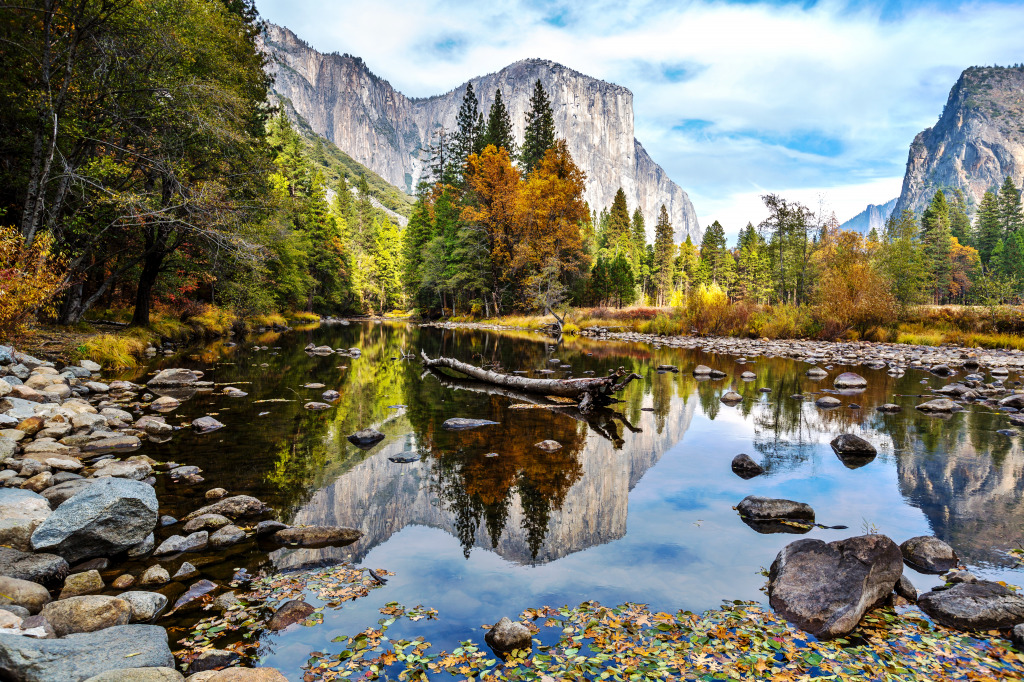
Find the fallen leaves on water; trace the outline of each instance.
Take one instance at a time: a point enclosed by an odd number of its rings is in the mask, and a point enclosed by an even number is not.
[[[352,637],[337,637],[334,641],[346,645],[339,653],[314,652],[304,667],[304,681],[311,682],[352,678],[422,680],[441,674],[467,680],[688,680],[755,679],[800,682],[807,680],[877,680],[887,682],[947,680],[1019,680],[1024,672],[1024,656],[1000,639],[984,640],[932,626],[913,608],[901,613],[886,608],[870,613],[849,637],[820,643],[754,602],[733,602],[702,614],[650,612],[644,604],[626,604],[610,609],[587,601],[575,609],[529,608],[520,618],[540,622],[559,640],[550,647],[542,643],[554,637],[537,637],[534,650],[514,652],[501,662],[486,648],[467,640],[450,652],[430,653],[431,644],[423,640],[388,640],[386,630],[407,611],[394,601],[380,611],[390,617]]]

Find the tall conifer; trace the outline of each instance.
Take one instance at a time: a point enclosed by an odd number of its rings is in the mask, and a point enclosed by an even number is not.
[[[549,99],[539,78],[535,84],[534,91],[530,101],[530,109],[527,113],[525,134],[522,152],[520,158],[524,173],[530,173],[540,161],[546,151],[554,145],[555,139],[555,132],[552,112]]]
[[[516,147],[509,113],[504,103],[500,88],[495,91],[495,99],[490,108],[487,123],[487,131],[485,136],[484,145],[493,145],[499,149],[504,148],[512,159],[516,157]]]

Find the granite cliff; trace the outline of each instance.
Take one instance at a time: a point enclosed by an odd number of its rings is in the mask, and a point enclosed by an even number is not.
[[[896,214],[906,209],[919,214],[925,207],[936,190],[962,190],[973,214],[985,191],[998,188],[1008,175],[1018,187],[1024,179],[1024,68],[973,67],[964,71],[951,91],[946,105],[936,125],[918,134],[911,146],[901,195],[895,209]]]
[[[274,91],[319,134],[405,192],[412,194],[424,174],[424,152],[439,129],[453,130],[467,83],[442,95],[418,99],[408,98],[376,75],[356,56],[318,53],[288,29],[269,24],[262,39],[268,59],[267,71],[275,78]],[[702,234],[688,194],[675,184],[635,138],[631,91],[623,87],[598,80],[548,60],[528,59],[470,81],[485,112],[491,106],[496,88],[501,88],[519,143],[523,140],[525,115],[534,82],[540,78],[551,100],[557,136],[566,139],[574,158],[587,175],[586,199],[594,211],[610,205],[618,187],[624,188],[631,209],[639,205],[645,215],[650,240],[661,204],[667,207],[679,242],[688,234],[698,243]]]
[[[895,198],[881,205],[869,204],[865,210],[849,220],[841,224],[841,229],[854,231],[867,235],[873,228],[881,233],[899,198]]]

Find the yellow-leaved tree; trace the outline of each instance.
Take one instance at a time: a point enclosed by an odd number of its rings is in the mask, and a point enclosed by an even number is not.
[[[49,233],[38,233],[30,245],[26,247],[20,230],[14,227],[0,227],[0,339],[8,340],[22,332],[26,323],[38,314],[51,312],[49,307],[66,284],[66,264],[63,258],[53,252],[53,241]]]

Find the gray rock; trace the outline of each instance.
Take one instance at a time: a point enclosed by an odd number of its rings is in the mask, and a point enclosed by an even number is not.
[[[0,634],[0,677],[25,682],[81,682],[105,672],[122,669],[129,662],[141,668],[163,667],[173,669],[175,662],[167,643],[167,634],[163,627],[148,625],[123,625],[96,632],[69,635],[62,639],[36,639],[15,635]]]
[[[788,545],[777,556],[770,569],[768,589],[769,601],[773,609],[793,624],[821,639],[830,639],[851,632],[866,612],[886,599],[892,592],[902,573],[902,558],[899,549],[891,539],[882,535],[865,535],[829,543],[814,539],[799,540]]]
[[[175,387],[190,386],[196,383],[199,378],[193,371],[187,369],[175,368],[163,370],[147,382],[147,386],[158,387]]]
[[[81,478],[61,483],[58,483],[43,491],[42,495],[48,502],[51,508],[55,509],[64,502],[88,487],[96,481],[93,479],[86,479]]]
[[[100,592],[105,586],[98,570],[94,569],[72,574],[67,577],[64,585],[58,599],[65,599],[67,598]]]
[[[268,622],[267,626],[270,631],[278,631],[284,629],[290,625],[304,621],[316,610],[313,606],[301,600],[290,600],[282,605],[273,615]]]
[[[29,490],[6,488],[1,488],[0,493],[0,545],[23,551],[31,550],[31,535],[45,520],[51,513],[49,504],[45,498],[38,494]]]
[[[143,557],[151,553],[155,547],[155,537],[154,533],[150,533],[143,541],[127,550],[127,556],[131,558],[136,558]]]
[[[35,551],[52,551],[73,562],[94,557],[116,554],[142,542],[155,527],[158,519],[156,495],[152,487],[141,482],[117,478],[104,478],[97,481],[58,507],[32,535],[32,546]]]
[[[233,545],[244,540],[246,536],[244,531],[235,525],[228,525],[219,529],[209,536],[209,543],[212,548],[220,548]]]
[[[10,605],[21,607],[33,615],[39,613],[43,606],[51,601],[50,593],[46,588],[36,582],[0,575],[0,602],[5,606]]]
[[[867,388],[867,381],[864,377],[852,372],[846,372],[839,375],[834,381],[834,386],[839,389],[850,388]]]
[[[720,401],[725,404],[729,405],[733,405],[742,401],[742,396],[734,391],[729,391],[720,397]]]
[[[200,530],[215,531],[231,523],[230,519],[220,514],[204,514],[189,521],[183,526],[183,530],[188,533],[194,532]]]
[[[49,603],[44,606],[40,613],[51,625],[59,638],[69,634],[96,631],[120,625],[128,624],[131,614],[130,605],[122,599],[103,595],[89,595],[72,597]]]
[[[145,668],[125,668],[108,671],[87,679],[85,682],[183,682],[185,678],[182,674],[172,668],[162,667],[149,667]]]
[[[199,575],[199,572],[197,568],[188,561],[182,563],[179,568],[170,579],[176,581],[181,581],[193,578]]]
[[[822,396],[815,400],[815,405],[820,408],[829,409],[835,408],[841,406],[841,401],[833,396]]]
[[[152,565],[139,577],[139,585],[144,587],[151,586],[157,586],[167,584],[172,579],[166,569],[159,565]]]
[[[81,452],[85,455],[116,454],[126,453],[135,451],[141,447],[141,441],[138,437],[125,435],[105,438],[88,442],[80,447]]]
[[[936,622],[955,629],[969,631],[979,631],[1010,628],[1024,621],[1024,597],[1004,586],[991,581],[979,581],[972,583],[959,583],[945,590],[932,591],[918,597],[918,606]]]
[[[895,593],[912,603],[916,603],[918,596],[918,592],[916,588],[907,576],[903,573],[895,586]]]
[[[916,406],[916,409],[923,412],[930,413],[951,413],[956,410],[957,406],[952,400],[946,399],[935,399],[937,400],[928,401]]]
[[[271,508],[257,498],[246,495],[237,495],[222,499],[212,504],[203,507],[187,515],[184,520],[189,521],[205,514],[219,514],[236,521],[240,519],[256,519],[270,512]]]
[[[900,546],[904,561],[910,566],[921,572],[936,574],[944,573],[957,565],[959,560],[955,551],[946,543],[932,536],[918,536],[904,541]]]
[[[733,459],[731,465],[732,471],[737,475],[744,479],[750,479],[755,477],[764,473],[764,469],[746,454],[740,454]]]
[[[51,585],[61,582],[68,575],[69,569],[68,562],[63,558],[54,554],[42,553],[28,553],[0,546],[0,575],[47,585]]]
[[[240,655],[235,652],[227,650],[219,650],[215,649],[205,651],[192,661],[188,669],[187,674],[191,676],[205,671],[223,668],[232,668],[240,661]]]
[[[206,548],[209,543],[209,533],[206,531],[197,531],[186,536],[176,535],[172,535],[161,543],[154,552],[155,556],[159,556],[189,552],[200,551]]]
[[[496,653],[503,655],[516,650],[532,650],[532,635],[529,629],[523,624],[517,621],[512,621],[505,616],[485,634],[485,641]]]
[[[277,531],[285,529],[289,527],[288,525],[276,520],[268,520],[257,523],[255,530],[256,536],[259,538],[275,534]]]
[[[309,402],[304,405],[305,410],[316,411],[320,411],[328,409],[331,407],[329,404],[321,402]]]
[[[167,596],[156,592],[142,591],[131,591],[119,594],[118,598],[127,602],[131,609],[131,615],[130,622],[135,623],[154,621],[165,610],[168,604]]]
[[[1024,409],[1024,393],[1015,393],[1002,399],[998,402],[1000,407],[1009,407],[1017,409]]]
[[[102,366],[95,362],[87,359],[79,360],[79,367],[83,368],[89,373],[97,373],[102,371]]]
[[[768,498],[750,495],[743,499],[737,506],[737,510],[743,517],[754,520],[777,520],[782,519],[814,522],[815,516],[813,508],[806,504],[784,499]]]
[[[274,540],[284,545],[315,548],[331,546],[344,546],[352,543],[362,537],[362,532],[356,529],[344,527],[312,526],[308,527],[295,527],[279,530],[273,536]]]
[[[894,404],[890,403],[886,403],[876,408],[878,412],[889,413],[898,413],[902,411],[901,406]]]
[[[877,451],[871,443],[861,437],[851,434],[842,434],[831,441],[831,446],[839,459],[848,468],[854,469],[863,466],[872,461],[877,456]]]
[[[192,421],[191,425],[194,430],[201,434],[211,432],[221,428],[225,425],[210,416],[203,416]]]
[[[385,435],[373,429],[362,429],[348,436],[348,441],[360,448],[371,448],[385,438]]]

